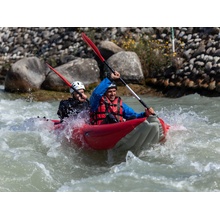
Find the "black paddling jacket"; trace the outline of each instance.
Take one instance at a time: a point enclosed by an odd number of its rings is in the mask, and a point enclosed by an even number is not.
[[[78,116],[76,115],[84,110],[89,110],[89,103],[87,102],[81,102],[73,98],[69,98],[68,100],[62,100],[59,105],[59,107],[57,113],[59,117],[61,120],[66,117],[73,116]]]

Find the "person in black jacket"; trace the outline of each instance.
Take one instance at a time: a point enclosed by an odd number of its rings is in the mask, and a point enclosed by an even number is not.
[[[85,87],[82,82],[78,81],[76,81],[72,83],[72,87],[74,88],[70,88],[70,93],[72,94],[72,98],[70,98],[67,100],[61,100],[57,113],[62,122],[64,118],[72,116],[76,116],[81,112],[85,110],[89,110],[89,102],[85,93]],[[78,93],[74,90],[78,90],[79,93]],[[80,92],[81,94],[81,95],[79,94]]]

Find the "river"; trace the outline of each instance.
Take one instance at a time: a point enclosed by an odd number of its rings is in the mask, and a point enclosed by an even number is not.
[[[38,116],[42,118],[57,119],[56,113],[59,102],[37,102],[29,98],[21,99],[16,95],[4,92],[3,87],[0,87],[0,182],[0,192],[220,192],[220,119],[219,115],[220,103],[220,97],[210,98],[194,94],[175,99],[160,97],[140,96],[143,101],[154,108],[159,117],[171,126],[166,143],[162,145],[158,144],[149,149],[143,149],[139,155],[135,155],[130,152],[120,161],[110,163],[106,152],[102,153],[94,151],[85,151],[72,146],[66,137],[60,138],[48,128],[51,124],[42,120],[32,120]],[[143,110],[143,106],[134,97],[123,97],[124,101],[138,112]]]

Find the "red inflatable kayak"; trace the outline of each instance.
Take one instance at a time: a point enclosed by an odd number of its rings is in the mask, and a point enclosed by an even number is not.
[[[166,136],[169,126],[161,119],[155,116],[151,116],[147,118],[134,119],[119,123],[96,125],[83,124],[82,126],[74,127],[72,129],[71,141],[73,141],[77,146],[82,147],[88,147],[97,150],[110,150],[108,149],[127,150],[138,149],[154,144],[160,143],[166,141]],[[54,123],[55,129],[59,129],[61,130],[65,128],[65,124],[59,122],[59,120],[52,120]]]

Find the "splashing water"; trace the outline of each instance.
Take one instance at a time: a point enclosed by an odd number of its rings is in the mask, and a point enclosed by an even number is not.
[[[142,150],[139,155],[135,155],[130,152],[120,160],[112,163],[110,152],[95,151],[76,147],[71,141],[71,132],[74,126],[80,126],[85,123],[84,116],[75,120],[69,119],[65,121],[67,125],[63,131],[58,133],[52,129],[53,125],[49,119],[58,119],[56,114],[59,102],[30,102],[20,99],[14,99],[6,94],[0,92],[0,136],[0,191],[44,192],[53,191],[109,191],[145,192],[166,191],[220,191],[219,159],[220,155],[220,120],[218,113],[220,105],[219,98],[208,98],[197,95],[191,95],[177,99],[173,99],[153,97],[142,97],[143,101],[153,107],[159,117],[171,126],[166,142],[162,145],[158,144]],[[124,101],[138,112],[143,111],[143,106],[137,104],[137,100],[131,97],[124,97]]]

